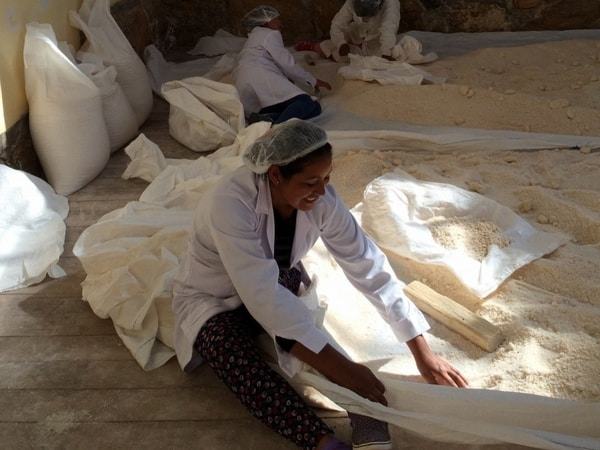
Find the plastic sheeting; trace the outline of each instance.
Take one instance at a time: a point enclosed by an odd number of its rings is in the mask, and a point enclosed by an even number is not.
[[[160,366],[175,354],[172,349],[173,315],[170,305],[172,281],[178,262],[182,258],[194,206],[209,187],[223,174],[240,166],[243,149],[268,129],[268,124],[259,122],[243,130],[234,144],[194,161],[170,161],[160,154],[160,149],[142,136],[127,147],[133,159],[127,177],[137,176],[152,181],[139,200],[109,214],[83,232],[73,251],[82,262],[87,275],[83,285],[83,297],[100,317],[111,318],[120,337],[142,367],[147,370]],[[404,375],[385,368],[386,353],[397,355],[401,349],[390,331],[375,321],[376,311],[365,312],[359,304],[348,307],[349,297],[342,283],[329,276],[329,272],[340,272],[318,244],[307,260],[306,269],[312,272],[315,264],[320,267],[319,278],[329,280],[319,288],[319,298],[329,304],[324,326],[354,359],[368,362],[386,384],[390,408],[374,404],[314,374],[303,372],[294,378],[294,384],[312,386],[344,408],[374,416],[434,440],[473,443],[506,442],[540,448],[600,448],[600,430],[596,428],[600,404],[563,401],[540,396],[472,389],[454,389],[400,380]],[[350,327],[364,327],[361,339],[350,341],[344,330]],[[335,148],[341,147],[335,139],[330,139]],[[353,322],[348,314],[357,314]]]
[[[66,273],[57,263],[63,251],[66,228],[64,221],[69,211],[68,201],[65,197],[56,194],[48,183],[30,174],[0,165],[0,225],[0,292],[25,287],[40,282],[48,275],[54,278],[62,277]]]
[[[220,29],[215,32],[214,36],[206,36],[199,39],[193,49],[190,50],[187,54],[194,55],[216,56],[232,52],[239,52],[246,42],[246,38],[234,35],[224,30]]]

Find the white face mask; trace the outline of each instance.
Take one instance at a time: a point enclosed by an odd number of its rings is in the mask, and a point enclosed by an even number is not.
[[[372,17],[376,15],[381,7],[382,3],[381,1],[357,0],[353,0],[353,7],[356,14],[361,17],[364,18]]]

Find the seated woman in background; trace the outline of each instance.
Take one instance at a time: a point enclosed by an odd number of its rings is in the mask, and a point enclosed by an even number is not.
[[[468,384],[460,372],[431,351],[423,334],[429,327],[423,315],[403,293],[404,283],[398,280],[384,254],[366,235],[329,182],[332,166],[332,148],[324,131],[311,122],[293,119],[273,127],[247,150],[244,156],[245,165],[220,180],[202,199],[196,210],[188,249],[174,282],[173,308],[176,320],[174,339],[177,356],[182,369],[189,372],[204,360],[253,415],[280,434],[306,450],[390,450],[392,446],[387,424],[369,417],[350,413],[353,447],[336,439],[331,428],[320,419],[286,379],[273,370],[263,357],[255,341],[256,334],[267,332],[275,346],[282,371],[292,378],[304,362],[332,381],[371,401],[387,404],[384,385],[368,367],[350,360],[321,327],[305,299],[316,290],[300,261],[320,238],[354,286],[371,302],[390,326],[400,342],[406,342],[424,379],[433,384],[463,387]]]
[[[330,28],[330,39],[321,42],[315,41],[304,41],[296,44],[295,49],[299,51],[313,51],[323,58],[327,58],[337,61],[344,61],[346,56],[350,53],[366,56],[380,56],[389,60],[393,60],[392,51],[396,44],[400,20],[400,4],[398,0],[347,0],[332,20]]]
[[[291,118],[310,119],[321,114],[321,104],[298,85],[315,90],[322,88],[331,89],[329,83],[318,79],[298,65],[289,51],[285,48],[281,34],[282,22],[277,10],[269,6],[258,6],[246,14],[242,20],[242,25],[249,30],[248,39],[238,56],[232,75],[235,87],[238,91],[247,118],[252,122],[259,120],[267,120],[279,124]]]

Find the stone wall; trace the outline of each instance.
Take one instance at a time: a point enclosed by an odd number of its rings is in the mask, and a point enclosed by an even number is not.
[[[419,30],[451,33],[456,32],[514,31],[578,29],[600,28],[600,0],[401,0],[401,15],[400,32]],[[240,26],[241,17],[255,5],[266,2],[251,0],[122,0],[113,7],[113,12],[137,50],[141,51],[144,45],[153,42],[163,53],[174,47],[192,48],[200,37],[210,35],[220,28],[238,35],[245,34]],[[331,19],[345,0],[273,0],[266,3],[280,10],[284,25],[284,38],[288,44],[305,39],[320,39],[327,36]],[[145,16],[149,24],[139,24]]]
[[[484,1],[462,0],[401,0],[402,10],[401,29],[407,31],[412,29],[441,32],[473,32],[584,29],[600,28],[600,0],[490,0]]]

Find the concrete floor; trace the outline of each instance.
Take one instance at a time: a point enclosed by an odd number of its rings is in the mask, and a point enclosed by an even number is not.
[[[205,365],[190,375],[183,374],[174,358],[159,369],[148,372],[143,371],[117,336],[111,321],[97,317],[81,297],[81,283],[86,277],[81,265],[72,252],[73,245],[83,230],[105,214],[138,198],[148,184],[140,180],[122,180],[120,176],[129,162],[127,155],[121,149],[112,155],[106,168],[97,179],[69,197],[70,213],[66,220],[67,232],[64,252],[59,263],[68,276],[58,279],[47,279],[37,285],[0,294],[0,449],[174,449],[281,450],[298,448],[261,424],[246,411]],[[155,109],[140,131],[157,144],[168,158],[198,158],[198,154],[177,143],[168,133],[168,104],[155,96]],[[394,429],[395,448],[414,449],[472,449],[481,447],[441,444]],[[348,440],[350,433],[347,419],[336,412],[318,411],[341,438]]]

